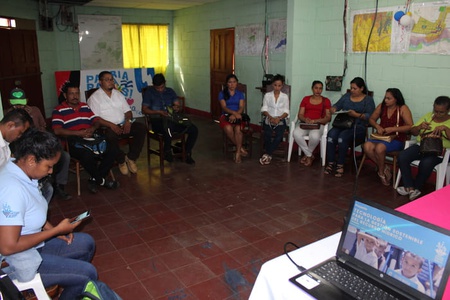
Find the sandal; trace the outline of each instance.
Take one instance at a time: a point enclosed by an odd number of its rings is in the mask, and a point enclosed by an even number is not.
[[[328,175],[332,174],[333,172],[334,167],[334,163],[328,163],[325,168],[324,173]]]
[[[377,172],[377,173],[380,178],[383,185],[388,186],[390,185],[390,181],[388,179],[387,181],[387,176],[385,174],[381,175]]]
[[[335,177],[338,177],[339,178],[343,176],[344,174],[344,165],[337,164],[336,167]]]
[[[241,148],[240,151],[240,155],[243,157],[247,157],[248,155],[248,151],[247,151],[243,148]]]
[[[307,168],[308,167],[311,166],[315,158],[313,155],[311,156],[306,158],[306,160],[304,164]]]
[[[390,182],[392,178],[392,174],[390,168],[387,166],[385,166],[384,173],[387,182]]]
[[[300,163],[302,164],[306,164],[305,163],[307,159],[307,156],[305,155],[300,159]]]
[[[237,153],[234,155],[234,159],[235,163],[239,163],[243,162],[241,160],[241,155],[240,153]]]

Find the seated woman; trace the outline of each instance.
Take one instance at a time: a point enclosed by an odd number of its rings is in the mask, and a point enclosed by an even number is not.
[[[264,143],[265,153],[259,160],[262,165],[270,164],[273,153],[282,140],[286,127],[286,119],[289,115],[289,99],[287,94],[281,92],[284,84],[284,77],[278,74],[274,76],[272,83],[273,91],[269,92],[264,95],[261,111],[264,117],[263,127],[264,133]],[[275,135],[272,139],[273,133]]]
[[[30,281],[39,271],[44,286],[61,285],[64,289],[59,299],[77,300],[88,280],[97,280],[97,273],[95,267],[89,263],[94,255],[95,245],[93,238],[89,234],[79,233],[71,233],[81,222],[71,223],[73,219],[63,219],[58,225],[54,226],[47,220],[48,203],[38,189],[38,179],[51,174],[54,166],[60,158],[62,149],[59,141],[53,134],[35,129],[30,129],[17,140],[15,152],[15,159],[8,162],[0,171],[0,206],[2,210],[0,217],[0,252],[10,266],[4,269],[10,277],[22,281]]]
[[[226,84],[223,90],[219,94],[219,101],[223,112],[220,118],[220,126],[228,137],[236,147],[236,151],[234,157],[234,161],[237,163],[241,163],[241,156],[245,157],[249,153],[242,147],[243,139],[243,135],[241,126],[242,116],[245,106],[244,94],[237,90],[238,78],[233,74],[229,74],[226,78]]]
[[[392,140],[391,142],[373,139],[369,139],[363,146],[364,152],[372,161],[376,163],[378,171],[377,173],[384,185],[388,186],[392,177],[389,167],[385,163],[385,156],[387,152],[399,151],[403,149],[409,131],[413,123],[411,111],[405,103],[403,96],[400,90],[396,88],[390,88],[386,90],[384,99],[382,103],[378,105],[369,120],[369,124],[374,128],[379,135],[391,136]],[[380,118],[380,125],[376,122]]]
[[[328,163],[325,168],[324,174],[332,174],[335,170],[335,177],[342,177],[344,173],[344,165],[347,152],[349,147],[353,141],[360,141],[365,139],[368,120],[375,108],[375,106],[373,98],[367,95],[368,91],[365,83],[363,79],[359,77],[355,77],[351,82],[350,92],[343,95],[339,101],[330,109],[331,113],[342,110],[350,117],[354,119],[354,122],[351,128],[337,128],[333,123],[333,128],[328,132],[327,139],[327,159]],[[336,163],[336,149],[337,147],[338,157]]]
[[[419,144],[415,144],[400,152],[398,158],[399,167],[401,171],[404,186],[398,187],[397,192],[401,195],[408,196],[411,201],[420,196],[422,188],[433,171],[434,167],[442,162],[442,157],[432,154],[421,154]],[[446,96],[440,96],[435,99],[433,107],[433,111],[426,114],[419,119],[410,130],[411,134],[417,136],[417,140],[420,144],[421,134],[428,133],[443,137],[443,148],[450,148],[450,117],[449,113],[450,109],[450,98]],[[415,180],[412,175],[410,163],[415,160],[420,160]]]
[[[300,163],[306,166],[311,166],[314,160],[313,152],[319,143],[323,133],[324,127],[323,125],[327,124],[331,119],[331,112],[330,114],[331,103],[329,99],[321,95],[323,88],[323,83],[320,81],[313,81],[311,89],[312,89],[313,94],[302,99],[299,109],[298,115],[298,119],[301,123],[312,124],[318,124],[320,127],[316,129],[301,128],[301,124],[295,128],[293,134],[295,141],[299,146],[305,155],[301,158]],[[306,143],[305,136],[309,136],[309,143]]]

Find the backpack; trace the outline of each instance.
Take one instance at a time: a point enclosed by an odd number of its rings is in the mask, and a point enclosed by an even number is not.
[[[122,300],[122,298],[109,287],[109,286],[102,282],[97,280],[91,280],[86,283],[86,284],[79,298],[81,300]]]

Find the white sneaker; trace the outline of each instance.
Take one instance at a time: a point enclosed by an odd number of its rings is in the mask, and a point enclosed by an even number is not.
[[[273,156],[267,155],[267,159],[265,163],[267,165],[271,163],[272,157]]]
[[[396,189],[397,193],[403,196],[409,195],[410,193],[411,192],[407,191],[405,187],[401,186],[402,187],[399,187]]]
[[[416,199],[421,195],[421,191],[417,189],[413,189],[415,190],[411,190],[409,193],[409,200],[412,201]]]
[[[260,159],[259,161],[261,165],[265,165],[268,163],[266,163],[269,156],[266,154],[264,154]]]

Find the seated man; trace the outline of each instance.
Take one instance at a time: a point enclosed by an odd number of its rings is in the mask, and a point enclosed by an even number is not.
[[[191,164],[196,164],[192,156],[192,150],[195,144],[198,134],[198,128],[193,124],[186,125],[174,122],[167,121],[166,117],[169,117],[168,108],[173,107],[176,109],[178,103],[176,94],[174,90],[165,86],[166,81],[163,74],[156,74],[153,78],[153,86],[150,86],[143,95],[142,110],[143,114],[147,114],[150,115],[152,128],[156,133],[163,134],[164,138],[164,156],[167,161],[172,162],[173,158],[171,146],[171,141],[172,139],[171,132],[185,132],[188,136],[186,142],[186,163]]]
[[[11,156],[11,151],[9,145],[11,143],[17,139],[29,128],[33,121],[29,115],[26,111],[22,109],[17,109],[19,110],[10,111],[6,113],[2,120],[0,120],[0,169],[7,163]]]
[[[43,187],[41,191],[49,203],[54,193],[64,200],[70,200],[72,197],[64,191],[66,183],[67,185],[70,160],[70,155],[66,151],[62,151],[61,156],[58,162],[54,167],[54,185],[53,189],[49,180],[44,179],[48,177],[43,177]],[[44,131],[46,130],[46,122],[41,112],[38,107],[27,105],[28,100],[24,91],[16,87],[10,93],[10,97],[9,101],[11,105],[11,109],[23,109],[29,114],[33,121],[33,126],[39,130]]]
[[[110,189],[114,189],[118,187],[118,182],[114,181],[109,181],[105,179],[113,164],[117,153],[117,148],[108,146],[106,151],[102,154],[100,164],[97,163],[99,157],[91,151],[84,148],[75,147],[76,143],[81,141],[85,138],[91,138],[100,125],[99,120],[87,105],[88,104],[79,102],[79,87],[68,83],[63,89],[66,100],[55,108],[52,115],[52,127],[56,135],[67,137],[70,155],[79,160],[81,164],[91,177],[89,180],[88,188],[91,193],[97,193],[97,186],[102,186]]]
[[[146,128],[143,123],[133,122],[131,109],[125,98],[115,87],[114,79],[111,73],[107,71],[104,71],[99,74],[100,88],[90,96],[87,102],[92,111],[99,117],[100,125],[104,127],[107,142],[110,146],[118,149],[118,153],[116,160],[119,165],[119,169],[122,174],[126,175],[130,172],[137,173],[138,169],[136,163],[142,149],[145,140],[146,132]],[[119,139],[131,137],[133,138],[129,147],[129,153],[126,155],[119,147]]]

